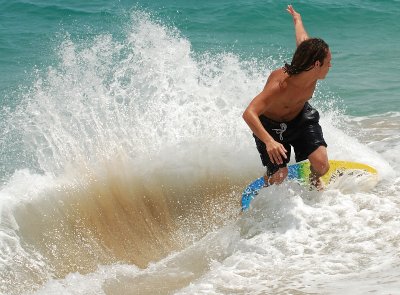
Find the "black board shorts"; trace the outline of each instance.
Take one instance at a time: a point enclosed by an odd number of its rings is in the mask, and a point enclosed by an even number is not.
[[[262,115],[259,117],[262,124],[268,133],[272,136],[274,140],[282,144],[287,151],[287,159],[283,159],[284,163],[279,165],[272,163],[266,150],[266,146],[264,142],[260,140],[257,136],[253,134],[256,144],[259,153],[263,164],[267,169],[267,175],[271,176],[279,170],[279,168],[286,167],[288,162],[290,161],[291,147],[292,145],[294,150],[296,163],[307,159],[310,154],[315,151],[318,147],[323,146],[327,147],[319,121],[320,117],[318,111],[311,106],[307,101],[302,110],[296,118],[288,122],[277,122],[269,119]]]

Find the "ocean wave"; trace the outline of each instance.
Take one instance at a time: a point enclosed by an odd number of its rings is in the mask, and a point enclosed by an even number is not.
[[[90,6],[82,4],[71,5],[67,5],[64,3],[57,3],[59,4],[52,3],[46,4],[45,2],[37,3],[39,2],[19,1],[14,1],[10,2],[2,3],[2,9],[6,10],[10,13],[17,13],[24,12],[27,16],[31,15],[36,17],[39,15],[47,19],[51,19],[66,16],[86,16],[98,14],[112,14],[111,10],[110,10],[103,6]]]

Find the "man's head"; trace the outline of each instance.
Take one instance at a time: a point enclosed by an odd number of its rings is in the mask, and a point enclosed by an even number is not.
[[[313,69],[316,71],[316,75],[318,79],[324,79],[329,70],[330,66],[331,55],[328,44],[321,39],[317,38],[311,38],[306,40],[299,44],[293,56],[291,64],[285,64],[284,69],[286,73],[290,76],[296,75],[306,71],[309,71]]]

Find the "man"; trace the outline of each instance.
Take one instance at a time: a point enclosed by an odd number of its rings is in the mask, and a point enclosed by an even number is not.
[[[294,54],[291,64],[287,64],[282,68],[273,71],[270,75],[262,92],[253,99],[243,114],[243,118],[253,132],[257,147],[263,164],[267,169],[265,176],[265,185],[280,184],[286,177],[288,173],[287,163],[289,162],[291,146],[293,146],[297,162],[307,159],[311,162],[311,182],[318,188],[322,188],[319,178],[329,170],[329,166],[325,141],[319,121],[319,113],[308,102],[314,92],[318,80],[325,78],[331,66],[331,55],[328,45],[321,39],[309,37],[302,23],[301,15],[295,11],[290,4],[286,10],[292,15],[294,23],[297,49]]]

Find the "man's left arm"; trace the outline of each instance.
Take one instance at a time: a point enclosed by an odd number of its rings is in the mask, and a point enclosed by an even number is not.
[[[299,46],[300,43],[308,39],[309,39],[309,37],[304,27],[301,16],[298,12],[296,12],[292,6],[293,5],[288,5],[287,10],[292,16],[293,18],[295,30],[296,40],[296,47]]]

